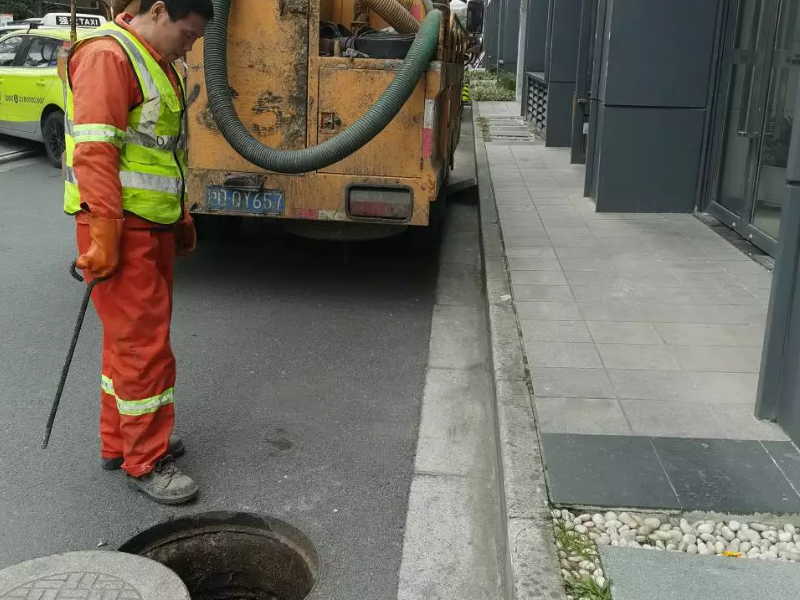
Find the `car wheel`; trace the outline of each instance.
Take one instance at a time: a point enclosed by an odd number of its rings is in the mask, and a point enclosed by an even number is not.
[[[42,128],[42,135],[47,155],[50,162],[55,168],[61,168],[62,164],[62,157],[65,147],[64,112],[57,110],[48,114],[43,123]]]

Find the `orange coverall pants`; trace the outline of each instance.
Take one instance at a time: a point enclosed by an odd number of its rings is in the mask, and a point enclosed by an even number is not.
[[[124,227],[121,242],[119,267],[112,277],[96,285],[92,293],[92,300],[103,326],[100,422],[101,456],[105,458],[125,458],[122,467],[130,476],[139,477],[152,471],[156,462],[166,454],[174,423],[173,394],[176,374],[175,361],[170,344],[170,334],[175,237],[172,229],[145,228]],[[90,242],[88,224],[77,223],[77,245],[80,254],[88,250]]]

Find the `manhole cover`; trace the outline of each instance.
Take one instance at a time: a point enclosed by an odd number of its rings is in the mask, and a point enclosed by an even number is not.
[[[173,570],[185,583],[193,600],[302,600],[311,592],[318,578],[319,565],[317,555],[311,542],[298,529],[271,517],[242,513],[215,512],[187,517],[160,524],[134,537],[121,547],[119,551],[137,554],[159,562]]]
[[[189,600],[189,593],[177,575],[161,564],[142,557],[116,552],[87,551],[59,554],[27,561],[0,571],[0,600],[65,600],[69,599],[106,600]]]

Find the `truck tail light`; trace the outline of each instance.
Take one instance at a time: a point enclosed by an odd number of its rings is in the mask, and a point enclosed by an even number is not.
[[[388,188],[361,186],[354,186],[349,188],[348,199],[348,214],[352,217],[372,218],[398,220],[406,220],[411,217],[413,210],[413,203],[411,190],[402,188]]]

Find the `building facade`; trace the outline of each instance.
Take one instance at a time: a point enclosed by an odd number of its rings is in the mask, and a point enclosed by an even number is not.
[[[586,193],[596,201],[598,211],[669,212],[707,211],[773,257],[777,254],[782,209],[785,195],[787,158],[793,125],[792,112],[800,74],[800,4],[794,0],[574,0],[527,0],[525,47],[517,53],[525,59],[522,112],[540,130],[549,146],[571,146],[573,162],[587,162]]]

